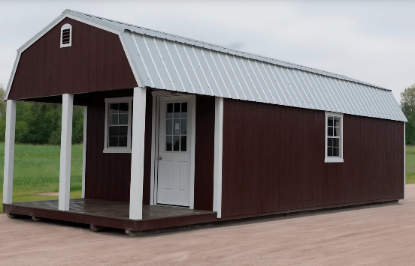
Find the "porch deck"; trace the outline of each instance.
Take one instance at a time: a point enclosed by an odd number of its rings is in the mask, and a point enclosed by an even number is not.
[[[142,220],[129,220],[129,202],[119,202],[89,199],[71,199],[69,211],[58,211],[58,200],[39,201],[31,202],[18,202],[10,204],[3,204],[4,212],[21,215],[33,216],[37,218],[44,218],[100,226],[137,231],[142,231],[189,225],[212,222],[216,220],[216,212],[190,209],[184,207],[166,206],[155,206],[143,205],[143,215]]]

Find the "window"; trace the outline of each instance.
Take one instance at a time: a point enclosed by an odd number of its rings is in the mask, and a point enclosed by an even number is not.
[[[344,162],[343,155],[343,114],[330,113],[326,112],[325,119],[326,120],[325,124],[326,130],[325,139],[325,162],[329,163],[336,162]]]
[[[166,122],[166,151],[187,151],[187,102],[177,102],[173,103],[167,103]]]
[[[105,132],[104,153],[131,153],[131,109],[132,97],[125,97],[123,98],[109,98],[105,99]]]
[[[61,33],[60,46],[61,48],[66,47],[70,47],[72,44],[72,26],[69,24],[64,24],[61,28]]]

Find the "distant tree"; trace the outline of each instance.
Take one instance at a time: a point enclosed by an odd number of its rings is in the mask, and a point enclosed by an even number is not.
[[[405,89],[401,94],[401,106],[402,110],[406,117],[407,117],[408,121],[405,127],[405,133],[406,141],[405,139],[406,144],[411,145],[415,145],[415,84]]]
[[[60,144],[61,136],[61,117],[62,109],[60,104],[49,104],[18,101],[16,108],[16,128],[15,143],[42,144],[52,144],[56,145]],[[83,108],[81,107],[74,106],[73,121],[73,132],[72,143],[81,143],[83,140]],[[4,141],[5,137],[6,111],[6,104],[3,100],[5,93],[4,88],[0,85],[0,141]]]

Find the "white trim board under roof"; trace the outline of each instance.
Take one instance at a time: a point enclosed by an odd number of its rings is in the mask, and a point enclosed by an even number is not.
[[[18,55],[64,18],[68,17],[114,33],[119,35],[133,71],[139,85],[154,88],[167,90],[266,103],[317,110],[401,121],[407,121],[390,90],[340,75],[226,48],[211,44],[115,21],[70,10],[65,10],[62,15],[18,50]]]

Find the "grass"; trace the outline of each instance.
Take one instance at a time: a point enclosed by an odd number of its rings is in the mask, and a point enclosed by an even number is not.
[[[52,192],[58,192],[59,188],[59,168],[60,146],[54,145],[31,145],[17,144],[15,148],[14,187],[13,188],[13,202],[49,200],[57,200],[58,196],[41,196],[36,194]],[[82,145],[72,145],[71,190],[71,198],[81,198],[82,182]],[[406,183],[409,184],[415,183],[415,146],[406,146]],[[0,143],[0,201],[2,201],[3,183],[4,151],[4,143]],[[0,212],[2,212],[2,204],[0,204]]]
[[[406,146],[406,182],[407,184],[411,184],[415,183],[415,146]]]
[[[15,160],[13,190],[13,202],[35,201],[46,200],[56,200],[59,196],[42,196],[36,194],[54,192],[59,192],[59,180],[60,146],[56,145],[33,145],[15,144]],[[82,187],[82,145],[72,145],[72,152],[71,181],[71,198],[80,198]],[[4,143],[0,143],[0,199],[1,203],[3,198],[3,180],[4,158]],[[0,210],[2,213],[2,204],[0,205]]]

